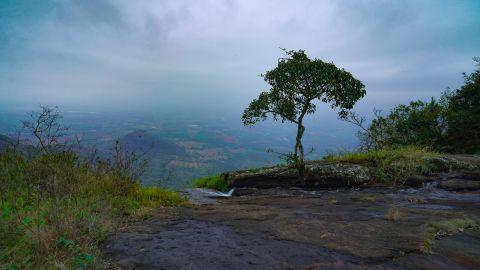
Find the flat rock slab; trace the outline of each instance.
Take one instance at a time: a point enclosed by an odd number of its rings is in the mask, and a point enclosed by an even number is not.
[[[297,189],[261,189],[246,196],[220,199],[213,204],[205,204],[159,210],[148,220],[139,222],[109,237],[105,244],[105,252],[123,269],[325,269],[480,269],[480,231],[476,228],[469,228],[460,234],[448,235],[433,242],[431,254],[424,254],[421,249],[425,234],[425,225],[429,222],[442,221],[469,217],[480,225],[480,193],[459,193],[436,189],[408,189],[374,188],[365,190],[356,189],[308,191]],[[391,211],[398,211],[398,217],[390,218]]]
[[[264,238],[257,235],[239,234],[230,227],[213,224],[203,221],[188,220],[171,226],[160,232],[148,236],[126,233],[117,235],[108,241],[112,244],[107,245],[107,253],[117,260],[117,264],[123,269],[228,269],[236,270],[251,269],[355,269],[467,269],[453,262],[437,256],[426,257],[414,254],[403,257],[394,261],[369,260],[310,244],[281,240]],[[414,264],[411,260],[415,260]]]
[[[472,190],[476,190],[480,189],[480,179],[478,180],[473,180],[457,179],[453,179],[451,180],[447,180],[439,182],[439,187],[443,189],[453,191]]]
[[[143,237],[134,237],[130,234],[119,234],[108,248],[109,252],[120,259],[119,264],[123,267],[135,267],[135,269],[284,269],[307,268],[312,266],[319,265],[332,268],[336,265],[349,265],[361,263],[357,258],[308,244],[264,238],[253,235],[236,233],[231,227],[213,224],[205,221],[187,220],[171,226],[160,232],[153,234],[147,239]]]

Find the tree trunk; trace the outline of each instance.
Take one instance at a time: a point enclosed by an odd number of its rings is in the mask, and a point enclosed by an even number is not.
[[[304,174],[304,166],[305,168],[304,159],[304,151],[302,141],[303,134],[305,130],[305,128],[300,122],[298,125],[297,132],[295,148],[294,150],[295,164],[299,172],[299,175],[302,181],[306,180],[305,179]]]

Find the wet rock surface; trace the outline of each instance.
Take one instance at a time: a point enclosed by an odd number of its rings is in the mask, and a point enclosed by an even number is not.
[[[454,190],[458,191],[465,190],[475,190],[480,189],[480,180],[475,180],[455,179],[451,179],[453,180],[449,180],[443,181],[439,183],[439,187],[446,190]]]
[[[115,241],[110,248],[111,252],[124,254],[127,259],[121,259],[120,264],[127,267],[130,265],[140,269],[287,269],[293,266],[302,266],[306,267],[314,264],[320,260],[324,266],[333,266],[336,262],[357,263],[359,259],[310,244],[264,238],[258,235],[242,234],[236,233],[231,227],[198,220],[186,220],[171,225],[166,229],[152,235],[146,239],[142,237],[128,235],[129,241]]]
[[[456,171],[448,172],[432,173],[428,175],[420,176],[412,176],[406,179],[405,184],[406,186],[415,187],[421,187],[432,183],[436,184],[439,188],[452,191],[473,190],[480,190],[480,170],[466,170],[464,171]]]
[[[433,241],[427,253],[425,249],[427,223],[469,218],[480,225],[480,191],[455,192],[441,189],[432,185],[421,189],[407,188],[382,188],[323,190],[306,190],[298,188],[248,189],[248,195],[223,198],[218,198],[203,194],[192,195],[198,203],[183,207],[158,209],[150,219],[136,223],[110,236],[105,243],[105,253],[117,262],[122,269],[480,269],[480,231],[477,226],[462,229],[459,233],[443,235]],[[189,193],[202,192],[197,189]],[[211,199],[206,202],[203,197]]]

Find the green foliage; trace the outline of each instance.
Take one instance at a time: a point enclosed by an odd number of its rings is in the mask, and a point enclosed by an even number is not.
[[[303,50],[295,51],[285,51],[287,57],[279,59],[277,67],[261,75],[270,86],[270,90],[261,92],[258,98],[252,101],[245,110],[242,117],[244,125],[253,125],[258,122],[266,119],[271,114],[274,120],[283,122],[288,121],[297,125],[297,136],[293,154],[294,160],[302,166],[304,157],[302,139],[305,128],[302,123],[305,116],[316,112],[315,100],[330,104],[331,108],[338,108],[340,117],[346,116],[346,112],[351,109],[358,100],[364,96],[366,92],[362,83],[345,70],[337,68],[333,63],[327,63],[317,59],[310,60]]]
[[[467,218],[463,219],[457,218],[456,219],[452,219],[434,222],[427,223],[421,248],[424,253],[430,253],[435,239],[438,239],[447,235],[450,235],[458,233],[468,228],[479,227],[473,220]]]
[[[135,217],[145,212],[144,208],[179,205],[186,200],[177,193],[157,188],[143,188],[131,178],[115,171],[115,166],[104,162],[90,163],[82,161],[73,152],[46,153],[29,160],[13,152],[7,152],[0,155],[0,269],[94,269],[104,267],[99,249],[99,244],[105,236],[128,217]]]
[[[353,77],[350,73],[338,68],[332,63],[327,63],[317,59],[311,60],[302,49],[298,51],[285,51],[288,57],[279,59],[277,67],[269,71],[262,75],[264,79],[271,87],[270,91],[260,93],[259,98],[251,102],[250,106],[246,109],[242,118],[245,125],[252,125],[259,121],[267,119],[267,114],[271,113],[275,120],[288,121],[295,123],[299,122],[299,118],[306,114],[312,114],[316,111],[316,107],[313,101],[316,100],[331,104],[332,108],[337,108],[341,109],[340,113],[343,114],[346,110],[351,109],[358,99],[362,98],[365,94],[364,85]]]
[[[217,175],[213,175],[215,176],[210,176],[202,178],[195,179],[193,182],[195,187],[200,188],[207,188],[221,191],[222,192],[228,192],[230,189],[227,184],[225,180],[221,177]]]
[[[359,134],[362,148],[367,150],[376,149],[394,149],[412,145],[442,152],[467,153],[480,153],[480,68],[469,75],[464,75],[465,81],[464,85],[452,93],[445,92],[439,100],[432,98],[429,102],[415,101],[407,105],[398,105],[385,116],[375,113],[375,118],[367,128],[362,126],[364,119],[358,118],[354,114],[350,114],[347,121],[355,124],[363,129]]]
[[[378,183],[397,184],[403,184],[401,181],[405,180],[408,176],[423,174],[428,172],[431,170],[431,166],[426,158],[437,154],[418,148],[409,147],[391,150],[375,150],[363,152],[353,152],[336,155],[329,155],[324,157],[324,161],[335,162],[342,162],[366,165],[369,169],[374,182]]]
[[[379,115],[372,122],[369,128],[369,132],[373,141],[370,143],[374,149],[385,148],[389,148],[393,149],[410,145],[414,145],[431,149],[438,149],[438,146],[443,145],[444,135],[446,131],[445,110],[444,102],[437,102],[434,98],[429,102],[418,101],[412,102],[408,105],[400,105],[391,110],[387,116],[383,117]]]
[[[473,58],[477,63],[477,70],[469,75],[464,74],[464,84],[452,94],[449,100],[447,119],[448,127],[447,136],[447,149],[452,152],[476,153],[480,153],[480,58]]]

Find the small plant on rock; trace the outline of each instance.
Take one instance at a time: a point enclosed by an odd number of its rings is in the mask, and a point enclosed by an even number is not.
[[[401,214],[398,208],[389,208],[384,217],[386,220],[394,222],[398,220],[401,216]]]

